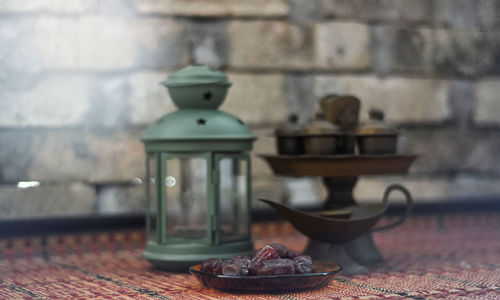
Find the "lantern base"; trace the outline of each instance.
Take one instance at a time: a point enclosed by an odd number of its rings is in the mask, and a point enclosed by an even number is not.
[[[154,267],[163,270],[168,271],[187,272],[189,267],[198,264],[207,259],[212,258],[227,258],[240,255],[253,255],[254,251],[253,244],[251,241],[238,241],[240,242],[227,243],[220,245],[186,244],[177,244],[159,245],[153,242],[147,242],[146,250],[142,253],[142,257],[149,261]]]

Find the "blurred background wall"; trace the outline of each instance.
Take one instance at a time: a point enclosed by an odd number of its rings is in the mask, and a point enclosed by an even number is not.
[[[272,129],[291,112],[298,113],[303,120],[312,117],[321,97],[331,93],[355,94],[362,99],[362,119],[366,119],[368,108],[383,108],[387,119],[402,128],[399,150],[423,155],[412,167],[410,176],[364,177],[358,185],[354,194],[364,201],[379,201],[386,184],[398,182],[405,184],[419,202],[442,201],[494,200],[500,198],[500,30],[500,0],[488,0],[167,0],[0,0],[0,219],[74,215],[131,213],[142,211],[143,201],[144,152],[139,139],[141,132],[158,117],[174,109],[166,90],[158,84],[170,73],[191,63],[203,63],[227,72],[233,85],[222,109],[237,115],[250,124],[257,137],[254,153],[275,153]],[[253,155],[254,197],[287,200],[295,205],[319,203],[324,192],[318,179],[287,179],[274,177],[264,162]],[[20,181],[39,181],[39,187],[24,188]]]

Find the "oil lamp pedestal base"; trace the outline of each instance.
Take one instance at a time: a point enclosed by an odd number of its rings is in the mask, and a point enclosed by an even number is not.
[[[351,241],[345,243],[344,246],[348,253],[350,257],[360,264],[366,266],[370,266],[378,264],[383,262],[383,257],[380,252],[374,241],[371,231]]]
[[[343,273],[347,275],[361,274],[368,271],[366,267],[383,262],[383,258],[373,240],[372,233],[368,232],[359,237],[348,242],[337,244],[332,244],[324,243],[310,239],[306,251],[310,255],[316,259],[334,261],[339,263],[343,268]],[[335,209],[357,206],[352,194],[353,189],[357,182],[358,177],[353,176],[351,177],[323,177],[323,181],[329,193],[323,208],[324,210]]]
[[[332,261],[341,265],[343,269],[343,274],[348,275],[362,274],[368,272],[368,268],[367,267],[378,264],[383,262],[383,258],[373,240],[371,233],[368,233],[351,241],[339,244],[331,244],[320,242],[309,238],[305,253],[317,260]]]

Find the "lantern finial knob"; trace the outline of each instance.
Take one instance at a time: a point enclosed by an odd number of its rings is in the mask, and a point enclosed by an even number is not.
[[[179,109],[217,109],[224,101],[227,91],[231,84],[225,74],[219,71],[213,70],[207,66],[200,65],[189,66],[170,75],[166,81],[161,83],[167,87],[172,100]]]

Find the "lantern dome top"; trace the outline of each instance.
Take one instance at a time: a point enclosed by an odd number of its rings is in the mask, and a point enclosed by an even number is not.
[[[230,114],[216,110],[180,110],[168,114],[160,118],[147,129],[142,136],[142,141],[146,142],[161,141],[218,140],[245,140],[252,141],[256,139],[249,128],[238,118]]]
[[[195,65],[193,66],[189,66],[170,75],[166,81],[161,83],[167,87],[192,86],[210,84],[219,84],[225,86],[230,86],[230,84],[227,77],[224,73],[210,69],[208,66],[200,65]]]
[[[167,80],[161,83],[166,86],[173,102],[179,109],[216,109],[222,105],[226,96],[228,89],[231,85],[226,75],[221,72],[213,70],[206,66],[197,65],[195,66],[189,66],[178,71],[168,76]]]
[[[214,141],[235,142],[251,143],[255,138],[249,128],[238,118],[230,114],[216,110],[224,101],[230,84],[225,74],[221,72],[212,70],[205,66],[189,66],[170,75],[167,80],[163,83],[167,88],[172,100],[179,110],[165,115],[149,126],[142,136],[142,142],[163,142],[181,141],[191,143],[199,141],[205,143]]]

